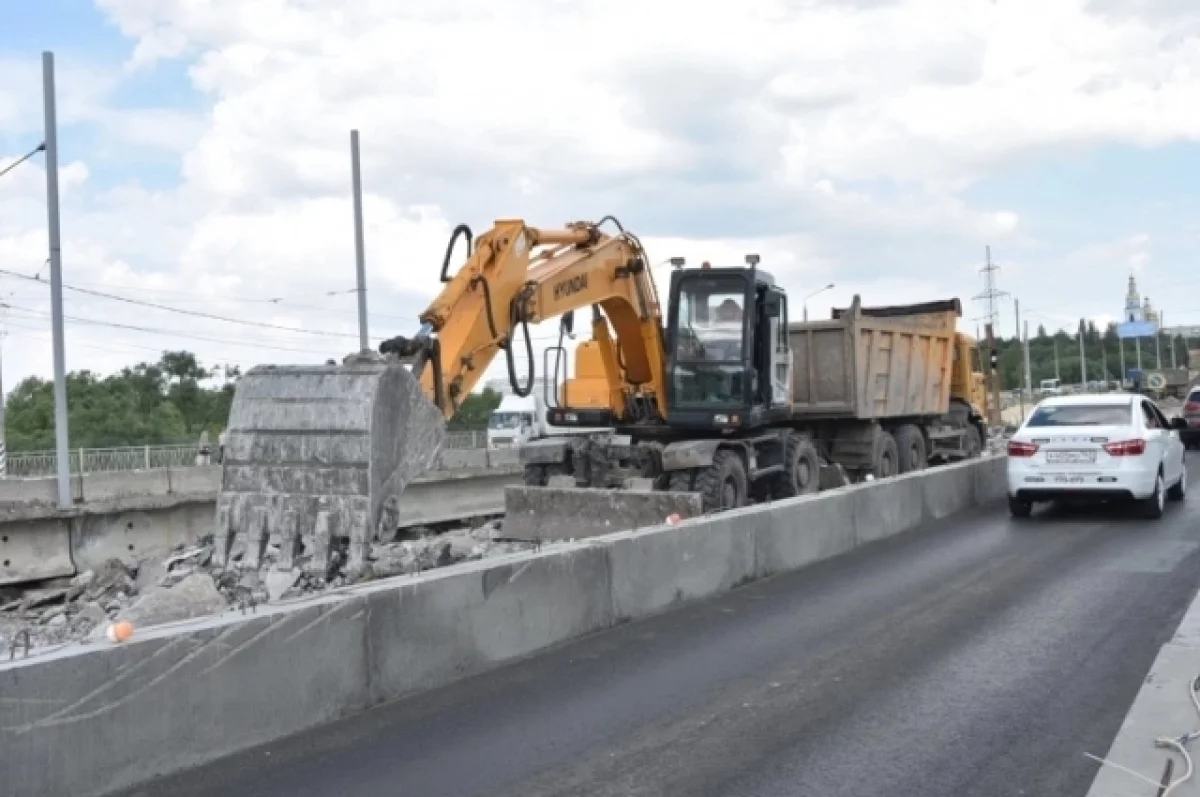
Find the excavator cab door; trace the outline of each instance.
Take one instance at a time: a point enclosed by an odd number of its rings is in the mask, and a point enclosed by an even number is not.
[[[791,404],[792,360],[788,330],[787,297],[784,291],[772,285],[759,285],[757,289],[758,303],[758,319],[755,332],[755,365],[758,375],[759,391],[755,401],[766,411],[787,411]]]
[[[761,316],[754,270],[740,268],[679,269],[672,273],[667,335],[669,376],[668,383],[669,422],[672,427],[702,430],[745,428],[749,423],[753,407],[761,405],[761,369],[755,343]]]

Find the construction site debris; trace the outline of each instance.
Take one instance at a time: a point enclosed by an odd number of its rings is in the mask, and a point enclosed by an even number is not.
[[[313,570],[306,555],[296,556],[288,567],[279,546],[267,543],[259,557],[246,557],[244,548],[234,547],[223,567],[216,564],[211,539],[196,545],[178,546],[166,555],[129,562],[115,558],[73,577],[40,582],[25,589],[7,588],[0,594],[0,656],[23,655],[26,639],[31,650],[82,641],[93,642],[104,639],[105,630],[113,621],[129,620],[137,629],[219,613],[232,607],[244,611],[260,604],[300,598],[361,581],[408,575],[453,564],[530,549],[532,544],[502,539],[502,520],[495,519],[472,528],[456,528],[441,532],[430,529],[408,530],[405,536],[371,544],[363,567],[353,580],[345,571],[349,552],[348,540],[333,540],[325,570]]]

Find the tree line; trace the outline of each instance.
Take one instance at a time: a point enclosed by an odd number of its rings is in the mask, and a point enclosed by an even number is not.
[[[191,352],[166,350],[156,362],[142,362],[105,377],[88,370],[72,371],[67,377],[69,447],[90,448],[195,443],[205,431],[213,444],[227,424],[234,391],[242,370],[235,366],[206,366]],[[53,449],[55,445],[53,381],[33,376],[20,381],[7,397],[5,430],[8,451],[15,452]],[[491,390],[469,395],[448,427],[452,430],[486,429],[489,414],[500,404],[501,394]]]
[[[1029,339],[1029,355],[1032,385],[1035,389],[1042,379],[1060,378],[1066,384],[1079,384],[1082,380],[1080,338],[1082,334],[1087,381],[1121,380],[1122,345],[1124,349],[1124,363],[1127,370],[1137,368],[1137,345],[1134,340],[1118,339],[1116,324],[1110,324],[1101,332],[1093,322],[1087,321],[1074,335],[1061,330],[1051,334],[1041,325]],[[998,367],[1003,389],[1016,389],[1024,385],[1022,342],[1015,337],[998,339]],[[1140,343],[1142,368],[1149,371],[1158,367],[1157,353],[1161,353],[1161,368],[1171,368],[1171,335],[1160,334],[1157,343],[1153,337],[1141,338]],[[1175,363],[1179,367],[1188,367],[1188,341],[1181,336],[1174,336]]]

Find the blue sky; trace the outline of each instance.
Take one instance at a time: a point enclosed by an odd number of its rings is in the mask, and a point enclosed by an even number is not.
[[[985,245],[1001,268],[999,286],[1019,298],[1035,323],[1071,325],[1071,318],[1118,314],[1130,269],[1171,323],[1200,323],[1190,295],[1200,282],[1192,262],[1200,235],[1193,175],[1199,171],[1200,42],[1179,19],[1135,8],[1121,18],[1096,16],[1082,0],[1066,0],[1031,33],[1034,0],[960,7],[946,15],[936,0],[838,3],[771,17],[775,4],[753,0],[734,18],[718,0],[580,1],[568,11],[555,0],[493,0],[481,16],[477,0],[444,0],[435,14],[415,4],[155,0],[43,0],[10,4],[0,34],[0,61],[18,78],[0,89],[0,163],[33,147],[40,137],[39,53],[53,49],[58,61],[62,163],[86,166],[64,177],[64,240],[69,278],[127,295],[206,304],[226,315],[251,315],[314,328],[353,326],[353,304],[323,294],[345,288],[350,265],[347,133],[351,125],[363,128],[371,307],[381,334],[402,332],[432,294],[448,229],[462,219],[481,230],[491,219],[523,214],[535,225],[616,213],[659,255],[738,262],[753,250],[795,295],[835,281],[816,305],[843,304],[857,291],[869,305],[958,295],[968,307],[964,326],[973,330]],[[36,163],[0,182],[0,260],[28,271],[44,258],[42,192]],[[101,368],[124,364],[138,346],[150,352],[162,341],[128,332],[82,327]],[[236,328],[151,313],[160,327],[230,338]],[[138,44],[155,51],[174,39],[188,43],[184,56],[128,67]],[[5,371],[46,372],[48,349],[31,341]],[[487,43],[506,37],[540,43],[495,58]],[[627,36],[613,4],[643,15],[638,37]],[[112,317],[114,307],[72,297],[80,315]],[[265,361],[277,355],[240,346],[241,362]],[[310,297],[293,305],[265,301],[286,293]],[[1000,329],[1012,330],[1011,304],[1003,305]],[[538,86],[533,95],[514,100],[514,86]],[[202,352],[211,359],[228,354],[216,343]],[[5,101],[23,110],[6,122]],[[301,338],[273,343],[304,349]]]

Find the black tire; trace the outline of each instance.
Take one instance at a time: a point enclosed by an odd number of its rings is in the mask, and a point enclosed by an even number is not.
[[[1031,516],[1032,512],[1032,503],[1029,501],[1008,497],[1008,504],[1010,515],[1015,518],[1027,518]]]
[[[1146,519],[1156,520],[1162,517],[1165,509],[1166,491],[1163,474],[1161,470],[1156,476],[1154,492],[1147,498],[1138,502],[1141,516]]]
[[[1168,500],[1176,502],[1181,502],[1185,500],[1187,492],[1187,474],[1186,459],[1185,459],[1180,479],[1177,483],[1169,488],[1166,496]]]
[[[880,430],[876,437],[872,457],[872,464],[870,472],[876,479],[882,479],[897,475],[898,469],[898,452],[895,438],[888,432]]]
[[[748,502],[748,479],[744,463],[738,453],[732,450],[727,449],[716,451],[711,465],[698,473],[694,483],[696,491],[701,493],[704,511],[711,512],[746,506]]]
[[[668,472],[667,492],[692,492],[693,488],[694,472],[689,469]]]
[[[982,437],[978,427],[973,424],[966,427],[963,438],[963,447],[966,459],[974,459],[980,456],[982,449]]]
[[[771,480],[771,499],[782,499],[817,493],[820,486],[820,459],[814,444],[808,436],[793,431],[787,437],[784,448],[785,471]]]
[[[926,441],[920,428],[910,423],[897,428],[894,434],[895,443],[897,448],[899,470],[900,474],[926,469],[928,462],[928,454]]]

